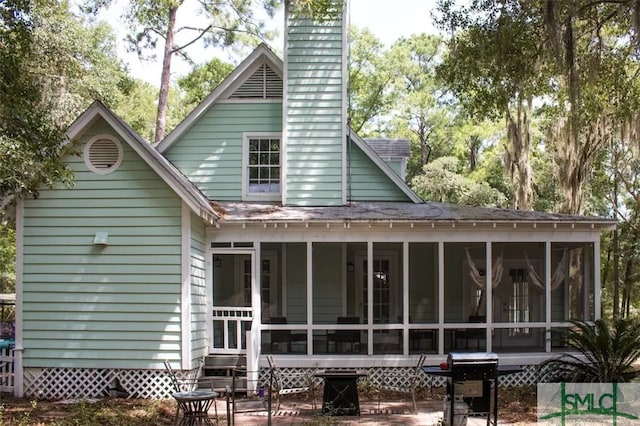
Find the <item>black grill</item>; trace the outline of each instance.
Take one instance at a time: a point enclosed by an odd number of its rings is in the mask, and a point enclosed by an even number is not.
[[[448,354],[448,363],[452,380],[457,381],[497,379],[498,356],[494,353],[454,353]]]

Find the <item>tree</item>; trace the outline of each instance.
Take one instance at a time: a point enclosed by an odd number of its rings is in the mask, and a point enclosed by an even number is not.
[[[419,164],[420,168],[427,164],[430,151],[430,140],[435,130],[448,122],[449,118],[445,106],[439,99],[441,93],[436,85],[434,71],[439,61],[443,46],[441,39],[435,36],[424,34],[420,34],[398,40],[392,47],[390,60],[397,65],[399,75],[394,86],[396,93],[394,108],[396,112],[396,120],[406,123],[407,127],[416,137],[419,151]]]
[[[68,171],[58,160],[63,141],[62,131],[51,115],[51,100],[45,95],[33,66],[37,59],[36,37],[34,33],[38,24],[37,4],[28,0],[9,0],[0,4],[0,164],[0,193],[3,207],[7,204],[13,195],[37,195],[37,189],[42,184],[52,185],[57,181],[69,177]]]
[[[208,62],[197,66],[187,75],[178,79],[178,86],[184,93],[184,98],[183,102],[186,109],[191,110],[211,93],[234,69],[233,65],[229,64],[217,58],[215,58]]]
[[[504,167],[511,181],[513,194],[513,208],[530,211],[533,205],[532,176],[530,157],[532,149],[531,131],[532,105],[533,99],[543,93],[545,73],[537,54],[542,31],[537,24],[536,16],[525,2],[514,1],[494,2],[472,2],[469,6],[455,9],[453,1],[441,0],[438,5],[439,16],[436,21],[442,29],[453,33],[448,52],[442,65],[438,67],[437,74],[460,102],[470,116],[477,119],[494,119],[501,116],[505,119],[507,140]]]
[[[11,0],[0,3],[0,164],[0,194],[3,206],[15,196],[37,197],[39,187],[52,186],[60,182],[70,183],[71,173],[61,162],[63,147],[73,148],[65,139],[64,130],[78,114],[97,98],[110,106],[118,102],[120,94],[118,84],[125,75],[117,58],[110,29],[102,24],[90,27],[70,13],[67,3],[48,0]]]
[[[364,137],[372,134],[381,127],[376,125],[376,123],[384,122],[385,117],[390,111],[392,103],[392,94],[390,88],[395,78],[393,64],[384,48],[384,44],[367,29],[360,30],[352,25],[349,30],[350,41],[349,54],[349,83],[348,92],[349,122],[354,131]]]
[[[200,42],[207,46],[230,46],[237,43],[249,43],[271,37],[265,29],[264,23],[255,18],[254,0],[231,0],[224,2],[216,0],[204,0],[194,4],[181,0],[130,0],[124,16],[129,23],[132,34],[128,38],[132,46],[142,58],[146,57],[145,52],[149,49],[154,49],[160,41],[163,45],[163,53],[154,141],[158,142],[164,138],[166,127],[166,119],[170,85],[172,59],[175,55],[179,55],[191,62],[186,48]],[[202,17],[201,25],[192,20],[184,25],[178,26],[178,12],[187,8],[190,4],[196,7],[198,15]],[[85,0],[85,10],[94,14],[102,8],[110,5],[114,0]],[[261,0],[263,9],[272,17],[276,7],[282,0]]]
[[[422,199],[438,202],[476,206],[499,207],[503,206],[505,198],[499,191],[484,183],[478,183],[460,173],[459,160],[455,157],[439,157],[423,167],[424,173],[412,178],[412,188]]]

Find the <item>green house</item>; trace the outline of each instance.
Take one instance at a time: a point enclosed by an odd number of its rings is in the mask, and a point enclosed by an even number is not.
[[[164,140],[153,147],[99,102],[91,106],[69,127],[68,137],[78,145],[78,153],[65,159],[76,174],[74,186],[42,190],[38,199],[22,199],[17,206],[18,247],[15,394],[51,398],[105,395],[116,382],[133,397],[163,397],[169,393],[162,362],[169,359],[176,368],[190,371],[199,357],[243,355],[250,369],[262,367],[266,353],[288,368],[353,367],[380,369],[413,365],[418,355],[426,353],[430,364],[442,363],[450,351],[490,351],[498,353],[502,364],[535,365],[565,347],[557,332],[571,320],[600,318],[600,234],[616,223],[602,218],[469,207],[425,202],[415,195],[399,175],[397,166],[387,162],[346,125],[347,46],[345,13],[341,12],[321,22],[287,13],[284,59],[261,44]]]

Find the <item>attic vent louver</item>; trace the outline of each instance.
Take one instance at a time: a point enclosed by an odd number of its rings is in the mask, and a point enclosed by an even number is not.
[[[260,98],[264,99],[273,98],[282,98],[283,88],[283,82],[279,75],[275,72],[266,64],[262,64],[239,88],[234,91],[230,98],[240,99],[249,98]]]
[[[121,144],[109,135],[99,135],[92,138],[86,145],[84,151],[84,161],[88,168],[95,173],[100,174],[109,174],[116,170],[122,162],[123,152]]]

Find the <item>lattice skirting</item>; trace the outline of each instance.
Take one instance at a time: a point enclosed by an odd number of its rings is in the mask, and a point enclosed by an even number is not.
[[[97,398],[115,396],[132,398],[161,399],[171,397],[171,384],[164,370],[88,369],[52,368],[25,368],[24,373],[24,396],[42,399]],[[363,385],[378,385],[384,376],[385,386],[402,388],[408,386],[409,375],[414,368],[392,368],[393,374],[384,375],[385,368],[379,367],[369,369]],[[535,385],[537,381],[536,366],[527,366],[521,373],[500,377],[499,386],[512,386]],[[304,387],[306,384],[301,374],[287,374],[305,372],[312,373],[312,369],[296,368],[281,368],[283,380],[291,380],[291,383],[286,383],[287,387]],[[424,375],[420,382],[421,387],[444,386],[445,378]],[[268,370],[262,369],[259,377],[265,384],[268,380]],[[188,371],[177,372],[177,374],[187,376]],[[316,378],[316,385],[322,384],[322,379]],[[391,379],[395,383],[388,383]]]
[[[362,380],[365,387],[368,384],[376,386],[384,380],[387,388],[405,388],[409,387],[409,377],[416,367],[376,367],[367,370],[367,376]],[[522,372],[499,377],[499,386],[503,387],[512,386],[536,385],[538,381],[537,378],[537,366],[524,366]],[[300,373],[305,372],[312,373],[312,369],[296,368],[279,368],[282,373],[282,378],[284,381],[291,380],[285,383],[285,387],[300,387],[307,386],[303,383],[304,379]],[[425,374],[421,379],[419,387],[437,387],[444,386],[447,378],[430,376]],[[265,384],[268,380],[268,370],[262,369],[260,378]],[[316,378],[315,382],[317,386],[322,383],[322,378]],[[391,369],[393,374],[388,374]]]
[[[164,370],[135,370],[113,369],[82,369],[60,368],[25,368],[24,373],[24,396],[42,399],[97,398],[112,396],[134,398],[161,399],[170,397],[171,385],[169,378]],[[175,373],[187,375],[188,371]]]

